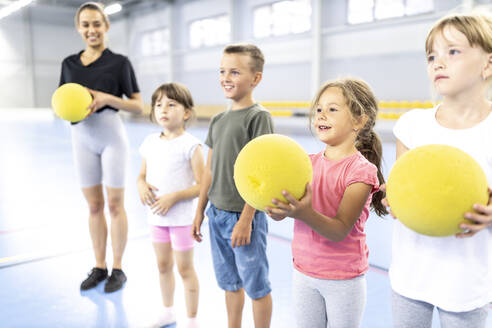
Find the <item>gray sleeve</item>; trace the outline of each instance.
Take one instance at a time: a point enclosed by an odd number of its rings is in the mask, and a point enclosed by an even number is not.
[[[249,133],[251,140],[261,135],[274,133],[273,121],[270,113],[266,110],[262,110],[255,114],[251,121],[249,128]]]

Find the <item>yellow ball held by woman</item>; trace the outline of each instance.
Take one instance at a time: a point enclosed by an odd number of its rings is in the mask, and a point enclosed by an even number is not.
[[[464,216],[465,212],[473,212],[473,205],[477,203],[482,204],[488,204],[488,185],[485,173],[480,166],[471,156],[457,148],[445,145],[427,145],[415,148],[403,154],[396,162],[390,172],[387,184],[387,199],[395,216],[407,227],[421,234],[432,236],[448,236],[460,233],[459,224],[465,221]]]
[[[88,108],[92,101],[92,97],[89,91],[81,85],[76,83],[66,83],[56,89],[52,96],[51,103],[52,101],[52,107],[57,116],[65,120],[72,122],[78,122],[84,119],[90,112]]]
[[[312,167],[310,159],[308,155],[298,143],[289,137],[277,134],[267,134],[255,138],[245,145],[238,155],[234,167],[234,180],[239,193],[246,203],[259,210],[265,211],[266,206],[276,207],[270,202],[274,197],[282,201],[287,202],[281,192],[285,190],[289,191],[296,199],[300,199],[305,193],[306,184],[312,180]]]

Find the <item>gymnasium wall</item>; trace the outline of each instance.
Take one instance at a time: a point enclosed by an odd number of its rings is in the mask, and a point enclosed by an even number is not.
[[[313,43],[311,33],[257,40],[253,40],[252,11],[255,7],[273,2],[272,0],[203,0],[199,1],[177,0],[172,7],[165,3],[151,7],[134,8],[131,12],[114,18],[109,35],[109,45],[113,50],[127,54],[132,60],[144,98],[147,102],[156,86],[172,78],[189,86],[198,104],[224,104],[223,96],[218,86],[218,67],[223,46],[194,50],[189,50],[187,28],[192,20],[229,13],[234,20],[233,33],[234,41],[248,41],[256,43],[263,49],[267,61],[263,80],[255,94],[257,101],[309,101],[313,94],[311,68]],[[435,13],[350,26],[346,25],[347,2],[343,0],[323,0],[322,5],[322,44],[321,81],[347,75],[362,77],[370,83],[380,100],[427,100],[432,97],[426,75],[423,45],[427,30],[436,19],[462,3],[458,0],[435,0]],[[84,45],[73,26],[74,9],[70,8],[33,5],[0,21],[0,98],[0,108],[25,107],[48,107],[51,93],[57,87],[61,59],[69,54],[79,51]],[[146,57],[141,54],[141,37],[143,33],[166,27],[171,27],[172,55]],[[476,4],[489,3],[485,0],[479,0]]]

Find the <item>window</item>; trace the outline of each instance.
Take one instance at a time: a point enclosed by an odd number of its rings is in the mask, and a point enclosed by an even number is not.
[[[383,19],[387,18],[400,17],[404,15],[405,9],[404,0],[376,0],[376,4],[374,14],[375,19]]]
[[[406,0],[405,14],[408,15],[412,15],[424,13],[433,11],[434,9],[434,1],[426,0]]]
[[[164,28],[153,31],[145,32],[142,36],[141,50],[143,56],[153,56],[165,54],[169,51],[170,35],[168,28]]]
[[[259,38],[273,36],[277,36],[307,32],[311,29],[311,4],[310,0],[289,0],[276,2],[270,5],[258,7],[254,10],[253,15],[254,37]]]
[[[367,22],[371,22],[373,20],[373,16],[374,0],[349,0],[348,5],[348,22],[351,24],[355,24]]]
[[[391,18],[407,16],[430,12],[434,10],[434,0],[348,0],[348,24],[356,24]]]
[[[220,44],[224,44],[230,41],[231,28],[228,15],[223,15],[213,18],[209,18],[195,21],[190,24],[189,37],[190,35],[190,48],[196,48],[212,46]]]

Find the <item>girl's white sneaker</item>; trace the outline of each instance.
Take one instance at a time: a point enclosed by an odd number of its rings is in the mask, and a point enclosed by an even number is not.
[[[176,323],[176,317],[174,312],[168,311],[162,311],[157,317],[155,321],[151,326],[153,328],[158,328],[165,327],[172,324]]]

